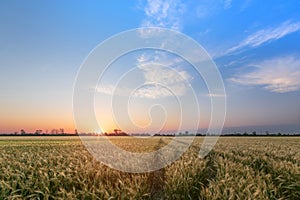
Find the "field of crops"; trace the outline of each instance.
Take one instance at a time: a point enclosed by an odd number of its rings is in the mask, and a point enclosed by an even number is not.
[[[94,159],[85,148],[80,139],[75,137],[0,137],[0,199],[300,199],[300,137],[221,137],[213,151],[203,159],[198,158],[198,154],[203,138],[197,137],[189,149],[182,157],[172,164],[158,171],[140,174],[131,174],[118,171],[107,167]],[[134,139],[127,137],[115,137],[111,139],[122,148],[135,152],[141,152],[145,147],[149,151],[154,150],[161,143],[167,144],[170,139],[165,137],[148,140],[144,139]]]

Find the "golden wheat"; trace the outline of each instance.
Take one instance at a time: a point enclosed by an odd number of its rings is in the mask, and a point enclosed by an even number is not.
[[[0,142],[0,199],[300,199],[300,138],[296,137],[291,138],[287,137],[276,138],[260,137],[240,137],[220,138],[213,151],[203,159],[198,158],[198,154],[203,138],[197,138],[187,151],[176,161],[163,169],[151,173],[135,174],[125,173],[109,168],[94,159],[82,144],[79,138],[75,137],[1,137]],[[172,138],[155,138],[150,140],[144,139],[119,138],[115,137],[113,142],[122,148],[134,152],[146,152],[156,150],[160,141],[165,146]]]

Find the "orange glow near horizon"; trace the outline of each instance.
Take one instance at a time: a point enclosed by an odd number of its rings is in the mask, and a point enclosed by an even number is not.
[[[51,130],[63,128],[65,133],[74,133],[77,128],[72,118],[67,118],[59,117],[55,119],[51,118],[41,118],[39,119],[31,117],[32,118],[25,118],[19,117],[17,118],[2,118],[0,122],[0,133],[13,133],[17,132],[20,133],[20,130],[23,129],[28,133],[33,133],[37,130],[42,130],[44,134],[45,132],[51,133]],[[130,133],[155,133],[151,128],[151,124],[147,121],[140,120],[134,123],[141,127],[135,127],[130,125],[125,124],[125,126],[118,126],[117,123],[114,123],[113,119],[109,117],[105,118],[107,119],[101,121],[101,127],[96,128],[92,131],[78,130],[79,134],[80,132],[109,133],[113,133],[115,129],[119,129],[125,132]],[[165,132],[171,132],[176,131],[179,127],[178,121],[173,119],[168,121],[170,122],[164,126],[160,131]],[[236,127],[249,126],[253,125],[250,120],[249,123],[243,123],[237,124],[227,119],[224,127]],[[203,119],[200,123],[200,128],[204,129],[208,128],[209,124],[209,119]],[[182,131],[189,130],[189,126],[186,126],[181,128],[183,129],[178,131]]]
[[[52,129],[64,129],[65,134],[66,133],[74,133],[76,128],[74,123],[73,120],[69,119],[62,119],[50,120],[45,117],[46,118],[36,119],[25,118],[11,119],[1,120],[0,125],[1,129],[0,132],[3,133],[11,133],[18,132],[22,129],[29,133],[33,133],[37,130],[42,130],[43,133],[47,133],[46,132],[50,133]]]

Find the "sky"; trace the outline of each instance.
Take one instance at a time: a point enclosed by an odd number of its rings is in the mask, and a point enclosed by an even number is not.
[[[225,126],[229,131],[228,127],[280,127],[299,127],[300,119],[300,0],[285,1],[281,0],[270,1],[246,0],[171,0],[161,1],[157,0],[117,1],[113,0],[93,1],[63,1],[11,0],[0,2],[0,133],[10,133],[23,129],[30,133],[38,129],[47,130],[63,128],[68,132],[73,132],[76,127],[73,115],[73,88],[80,67],[91,51],[102,42],[114,35],[131,29],[147,27],[158,27],[170,29],[184,34],[200,44],[212,58],[221,74],[226,92],[227,108]],[[115,127],[130,132],[156,132],[161,130],[170,131],[177,129],[182,121],[180,131],[187,130],[193,131],[198,114],[194,107],[199,105],[201,117],[199,128],[208,128],[210,117],[210,96],[219,94],[209,94],[203,80],[195,71],[191,65],[176,55],[158,50],[144,50],[130,53],[117,59],[111,66],[95,90],[95,113],[101,128],[90,131],[112,131]],[[110,104],[112,95],[118,99],[130,98],[129,104],[122,106],[117,102]],[[129,95],[135,84],[146,84]],[[188,117],[181,121],[182,112],[188,113]],[[162,84],[150,85],[154,82]],[[178,103],[179,97],[182,107]],[[295,129],[290,131],[300,131]]]

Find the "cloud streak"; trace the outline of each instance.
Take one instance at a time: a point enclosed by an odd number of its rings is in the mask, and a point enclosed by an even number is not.
[[[291,23],[290,21],[285,21],[285,22],[281,24],[277,27],[268,28],[260,30],[250,35],[244,40],[237,45],[231,48],[227,51],[227,53],[231,53],[244,48],[249,47],[257,47],[265,43],[274,41],[284,37],[289,34],[296,32],[300,30],[300,22]]]
[[[264,61],[260,63],[251,65],[255,68],[252,72],[239,74],[229,80],[237,84],[253,86],[263,86],[263,88],[272,92],[280,93],[284,93],[296,91],[300,91],[300,60],[290,56],[291,57],[285,57],[268,60]]]

